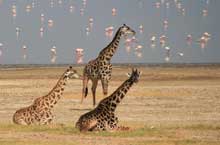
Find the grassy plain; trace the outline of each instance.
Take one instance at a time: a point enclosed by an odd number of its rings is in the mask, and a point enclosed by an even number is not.
[[[31,104],[35,98],[39,97],[48,93],[56,83],[60,76],[67,67],[32,67],[0,68],[0,145],[73,145],[82,144],[91,145],[95,144],[100,145],[109,145],[113,144],[126,145],[194,145],[220,145],[220,65],[208,65],[204,66],[168,66],[164,67],[156,66],[146,67],[148,66],[138,66],[142,73],[139,83],[133,86],[115,112],[119,118],[119,125],[128,126],[132,129],[130,131],[81,133],[73,127],[80,115],[92,109],[92,100],[90,88],[88,97],[80,105],[82,84],[81,80],[74,79],[69,80],[63,96],[54,109],[55,120],[51,126],[22,126],[14,125],[12,121],[12,116],[15,111],[20,108]],[[114,66],[113,73],[109,88],[109,95],[127,78],[126,73],[131,71],[130,67],[122,66]],[[100,82],[97,89],[97,101],[103,98]],[[82,73],[82,67],[74,67],[81,75]],[[89,83],[89,88],[91,87],[91,83]]]

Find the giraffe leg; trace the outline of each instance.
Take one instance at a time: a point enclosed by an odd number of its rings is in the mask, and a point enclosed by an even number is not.
[[[115,131],[117,129],[118,119],[114,114],[113,112],[110,116],[110,117],[108,121],[108,127],[109,131]]]
[[[86,97],[88,93],[88,89],[87,84],[88,86],[88,80],[89,80],[87,76],[85,74],[83,77],[83,87],[82,92],[81,105],[83,103],[83,99],[86,98]]]
[[[46,124],[52,124],[53,118],[54,120],[54,114],[53,116],[52,112],[48,112],[47,114],[48,116],[47,117]]]
[[[47,125],[51,124],[52,121],[54,116],[53,115],[51,111],[46,111],[48,112],[43,112],[41,116],[40,124],[43,125]]]
[[[105,124],[102,122],[101,122],[97,124],[88,130],[89,131],[105,131],[106,129]]]
[[[102,87],[104,96],[105,95],[109,94],[108,93],[108,80],[105,79],[101,79]]]
[[[95,106],[96,102],[96,90],[98,82],[98,79],[94,79],[96,80],[92,80],[92,86],[91,90],[92,88],[93,101],[93,106]]]
[[[112,64],[108,65],[108,70],[110,71],[106,72],[105,71],[105,76],[103,73],[103,76],[101,78],[102,87],[103,91],[103,94],[106,95],[108,94],[108,84],[111,78],[112,69],[112,65],[110,65]]]

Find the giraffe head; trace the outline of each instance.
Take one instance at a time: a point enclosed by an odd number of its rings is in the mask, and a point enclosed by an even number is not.
[[[136,83],[140,80],[139,79],[141,72],[136,69],[132,69],[132,73],[127,75],[129,76],[129,79],[130,81]]]
[[[80,78],[80,76],[77,72],[77,71],[72,68],[72,66],[71,66],[65,71],[64,76],[64,78],[68,79],[73,78],[78,78],[76,79]]]
[[[122,24],[124,25],[120,27],[120,32],[121,30],[122,35],[126,36],[130,34],[135,35],[136,32],[128,26],[126,24]]]

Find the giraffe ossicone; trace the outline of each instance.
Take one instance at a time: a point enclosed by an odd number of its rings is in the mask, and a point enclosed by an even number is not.
[[[136,69],[132,69],[132,72],[129,78],[120,86],[109,96],[100,101],[96,108],[95,108],[89,112],[86,113],[82,115],[76,123],[75,126],[77,128],[81,131],[108,131],[117,130],[121,128],[117,125],[118,123],[118,118],[116,117],[115,112],[116,108],[118,105],[122,100],[128,91],[134,83],[138,83],[140,75],[140,71],[139,71]],[[122,129],[127,129],[123,127],[122,127]]]
[[[100,79],[102,86],[103,94],[106,95],[108,94],[108,85],[111,78],[112,70],[112,66],[111,61],[110,63],[112,57],[116,51],[119,45],[119,42],[122,36],[124,36],[124,37],[130,34],[133,35],[135,35],[135,31],[125,24],[123,24],[117,31],[113,39],[105,48],[101,50],[97,58],[88,62],[88,63],[85,67],[83,72],[83,76],[82,81],[83,79],[83,85],[81,103],[82,103],[84,98],[87,96],[88,92],[88,81],[91,80],[92,82],[92,86],[91,91],[92,89],[93,102],[94,107],[96,103],[96,90],[98,82]]]
[[[57,103],[62,96],[65,86],[67,82],[70,78],[79,78],[79,76],[76,70],[75,70],[70,66],[63,74],[58,81],[54,88],[46,95],[38,98],[34,100],[33,104],[30,105],[30,106],[22,108],[16,111],[13,116],[13,121],[15,124],[24,125],[32,125],[30,124],[44,125],[51,123],[54,117],[52,113],[52,109]]]

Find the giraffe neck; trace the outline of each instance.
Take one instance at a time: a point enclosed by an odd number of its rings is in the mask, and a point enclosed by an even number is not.
[[[62,76],[57,83],[53,89],[44,97],[44,98],[45,103],[43,104],[47,106],[45,107],[52,108],[57,104],[57,103],[61,97],[63,93],[65,86],[67,82],[67,78],[66,78]]]
[[[112,57],[116,51],[119,45],[119,42],[121,38],[122,34],[120,30],[120,28],[119,28],[115,35],[113,39],[108,45],[107,47],[106,47],[100,52],[98,57],[105,60],[110,61]]]
[[[111,95],[105,99],[103,101],[104,104],[102,105],[106,105],[107,104],[109,108],[107,108],[111,110],[110,111],[114,112],[117,106],[122,100],[126,94],[133,84],[133,82],[132,81],[128,79],[129,80],[127,80]]]

